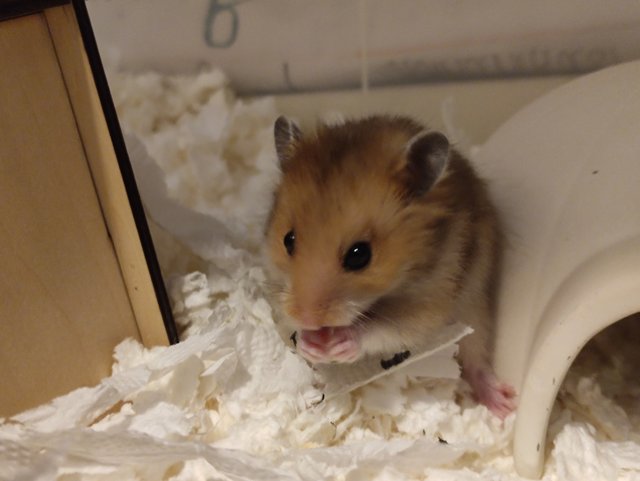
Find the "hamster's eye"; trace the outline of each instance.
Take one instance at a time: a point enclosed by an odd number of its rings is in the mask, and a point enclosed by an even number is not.
[[[283,242],[287,252],[290,256],[293,255],[295,244],[295,234],[293,230],[290,230],[284,237]]]
[[[357,242],[348,249],[343,259],[343,268],[348,271],[357,271],[365,268],[370,263],[371,257],[371,245],[367,242]]]

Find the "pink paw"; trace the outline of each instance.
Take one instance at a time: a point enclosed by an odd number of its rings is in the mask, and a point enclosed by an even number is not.
[[[358,337],[355,333],[353,328],[349,327],[324,327],[316,331],[304,330],[300,331],[297,346],[299,353],[312,363],[323,363],[336,362],[347,363],[355,361],[360,355],[360,346]]]
[[[511,386],[498,380],[492,372],[480,369],[465,377],[473,389],[477,401],[485,406],[495,415],[503,420],[512,412],[516,409],[516,390]]]

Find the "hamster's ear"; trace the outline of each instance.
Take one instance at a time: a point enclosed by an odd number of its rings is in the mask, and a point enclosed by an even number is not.
[[[302,138],[302,133],[296,123],[281,115],[276,121],[274,127],[275,146],[281,169],[285,170],[286,164],[290,161],[296,143],[298,143]]]
[[[424,194],[434,186],[442,176],[447,166],[449,158],[450,147],[447,137],[441,133],[424,131],[415,136],[407,143],[406,152],[407,163],[405,169],[406,169],[405,180],[411,193],[418,196]]]

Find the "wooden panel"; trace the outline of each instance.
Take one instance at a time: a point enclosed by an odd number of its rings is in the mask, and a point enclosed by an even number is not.
[[[93,384],[110,372],[112,348],[125,336],[140,337],[113,248],[105,225],[45,18],[41,13],[0,23],[0,204],[0,319],[2,326],[0,345],[0,415],[7,415],[40,403],[83,384]]]
[[[71,0],[0,0],[0,20],[5,20],[11,18],[40,12],[44,9],[71,2]]]
[[[45,14],[66,85],[102,208],[116,251],[143,342],[147,346],[168,344],[168,339],[153,286],[128,199],[116,156],[97,92],[90,66],[82,43],[82,39],[72,5],[67,5],[46,10]]]

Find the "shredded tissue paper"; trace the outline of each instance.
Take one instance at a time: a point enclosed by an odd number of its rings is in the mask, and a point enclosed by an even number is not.
[[[260,262],[261,237],[272,190],[278,177],[271,128],[277,112],[272,98],[244,100],[235,97],[222,73],[214,70],[191,76],[163,76],[156,74],[114,74],[110,82],[183,341],[175,346],[147,349],[129,338],[115,348],[113,374],[94,387],[78,389],[47,404],[0,421],[0,480],[190,481],[241,480],[517,480],[511,456],[512,415],[502,422],[472,401],[455,362],[456,342],[471,330],[456,323],[406,361],[385,371],[375,359],[345,370],[332,366],[314,371],[295,352],[285,336],[278,332],[264,290],[266,278]],[[640,480],[640,408],[623,410],[587,372],[570,374],[554,410],[549,436],[554,441],[545,466],[544,480]]]

